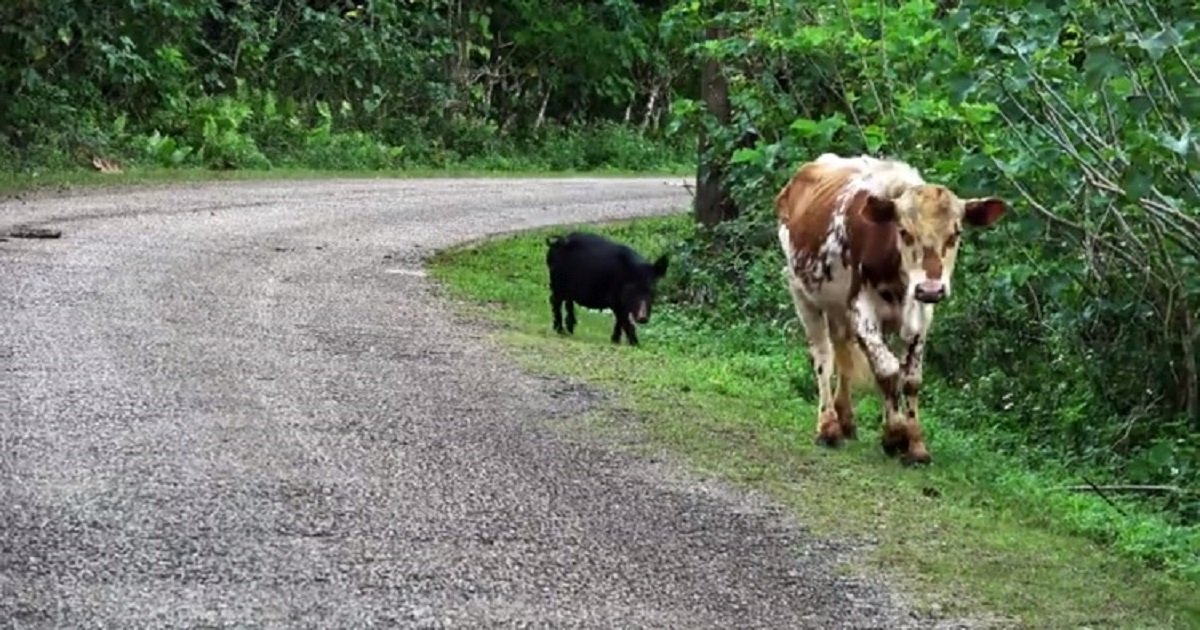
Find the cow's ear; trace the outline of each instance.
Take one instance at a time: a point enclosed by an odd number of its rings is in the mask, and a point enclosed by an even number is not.
[[[879,197],[872,195],[868,195],[862,212],[867,219],[875,223],[889,223],[895,221],[897,217],[895,202],[886,198]]]
[[[984,198],[973,198],[965,201],[964,219],[969,224],[976,227],[985,227],[990,225],[1000,218],[1008,209],[1007,204],[1001,199],[994,197],[986,197]]]
[[[660,278],[666,275],[669,263],[668,256],[664,253],[653,263],[653,268],[656,278]]]

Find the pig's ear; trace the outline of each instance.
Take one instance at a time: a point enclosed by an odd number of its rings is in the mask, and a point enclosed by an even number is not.
[[[663,254],[653,263],[653,268],[656,278],[661,278],[666,274],[669,263],[668,255]]]

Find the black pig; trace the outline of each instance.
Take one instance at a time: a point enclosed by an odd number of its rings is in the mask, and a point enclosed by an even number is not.
[[[657,282],[665,275],[668,265],[667,255],[660,256],[652,265],[630,247],[609,240],[599,235],[574,232],[564,236],[547,239],[546,263],[549,270],[550,301],[555,332],[564,334],[561,307],[566,302],[566,333],[573,334],[576,322],[574,304],[597,310],[611,309],[615,318],[611,341],[618,344],[623,330],[630,346],[637,346],[636,325],[649,322]]]

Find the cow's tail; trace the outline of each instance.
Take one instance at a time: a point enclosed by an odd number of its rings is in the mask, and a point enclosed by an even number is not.
[[[868,358],[863,350],[852,335],[833,339],[836,369],[838,374],[848,376],[852,389],[866,388],[875,384],[875,377]]]

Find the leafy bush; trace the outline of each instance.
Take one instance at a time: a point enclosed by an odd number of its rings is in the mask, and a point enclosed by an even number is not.
[[[955,299],[940,308],[927,372],[956,386],[959,429],[984,428],[998,446],[1035,465],[1066,464],[1099,480],[1168,486],[1168,491],[1145,499],[1191,523],[1200,518],[1200,446],[1193,437],[1200,426],[1196,315],[1200,310],[1200,274],[1196,274],[1200,151],[1189,124],[1200,108],[1198,34],[1182,9],[1128,1],[1100,4],[1035,3],[1019,11],[1015,3],[966,0],[950,11],[941,3],[919,0],[882,3],[849,0],[827,5],[756,5],[707,17],[696,4],[680,3],[666,18],[677,32],[694,35],[702,24],[722,24],[729,36],[686,44],[698,61],[708,54],[721,60],[729,82],[734,124],[721,126],[695,100],[676,99],[673,126],[708,131],[717,141],[709,157],[728,160],[727,182],[743,216],[694,240],[684,258],[682,297],[702,304],[714,320],[796,324],[779,272],[783,261],[775,239],[771,199],[801,162],[826,151],[896,155],[964,195],[999,194],[1010,200],[1014,211],[992,229],[967,235]],[[761,135],[754,147],[737,144],[748,128]]]
[[[120,0],[98,4],[81,0],[14,1],[0,5],[0,145],[4,165],[14,169],[86,167],[94,155],[168,167],[267,168],[273,165],[369,169],[473,163],[502,168],[526,165],[553,169],[635,168],[679,162],[656,133],[676,75],[655,28],[661,9],[627,0],[594,1],[570,6],[544,0],[416,3],[382,0],[359,4],[321,1],[291,3]]]

